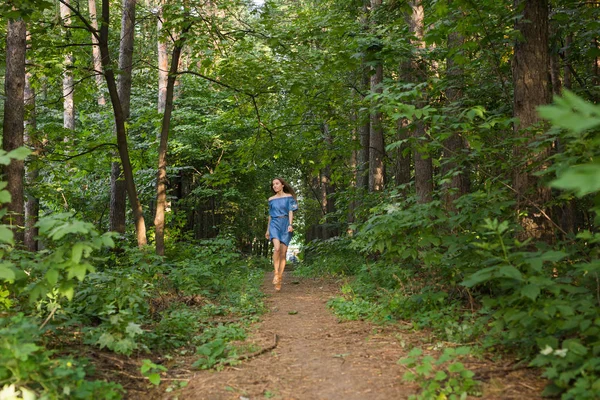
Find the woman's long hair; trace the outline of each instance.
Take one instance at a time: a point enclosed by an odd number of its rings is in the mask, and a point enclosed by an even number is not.
[[[291,194],[297,201],[297,198],[295,192],[291,186],[283,179],[278,177],[277,177],[272,180],[276,180],[280,181],[283,186],[283,192],[286,193]],[[276,193],[273,188],[272,183],[271,185],[271,191],[274,193]]]

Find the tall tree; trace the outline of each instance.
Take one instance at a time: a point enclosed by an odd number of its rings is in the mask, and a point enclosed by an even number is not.
[[[24,99],[24,144],[34,151],[34,156],[39,155],[39,139],[37,136],[37,125],[35,103],[35,91],[32,85],[32,75],[30,71],[27,71],[25,76]],[[25,212],[25,221],[24,244],[29,251],[38,251],[38,245],[37,238],[38,234],[38,229],[35,225],[39,217],[39,199],[32,193],[26,193]],[[30,191],[34,188],[39,174],[38,169],[30,158],[30,162],[25,165],[25,178],[26,188]]]
[[[130,114],[133,57],[135,33],[134,29],[135,25],[135,14],[136,0],[123,0],[122,8],[119,59],[118,63],[120,72],[117,83],[118,87],[118,93],[125,120],[129,120]],[[126,225],[125,221],[126,217],[126,198],[125,181],[122,176],[121,171],[121,163],[117,161],[111,162],[111,186],[110,209],[110,230],[122,233],[124,233]]]
[[[6,40],[5,102],[4,107],[3,134],[2,142],[3,150],[9,152],[24,145],[24,99],[25,77],[26,29],[26,24],[22,19],[8,20]],[[22,228],[24,224],[24,161],[12,160],[9,165],[4,167],[4,173],[7,184],[6,188],[12,197],[8,207],[8,215],[5,219],[14,229],[16,243],[24,243],[24,234]]]
[[[370,123],[369,158],[369,191],[378,191],[383,190],[385,173],[384,170],[384,157],[385,155],[384,138],[383,115],[376,104],[371,112]],[[383,93],[383,62],[380,58],[379,52],[375,50],[375,56],[378,60],[373,68],[370,85],[371,92],[376,93]],[[376,31],[377,25],[377,12],[382,3],[382,0],[371,0],[371,19],[374,30]]]
[[[65,129],[73,130],[75,126],[74,89],[73,69],[73,55],[71,52],[67,52],[64,57],[65,57],[63,77],[63,125]],[[71,0],[63,0],[65,1],[60,3],[60,15],[63,25],[66,29],[67,42],[71,34],[69,27],[71,26],[71,12],[69,6]]]
[[[100,51],[97,40],[92,33],[92,40],[93,48],[92,46],[93,61],[96,85],[98,89],[98,97],[97,99],[98,105],[103,106],[106,104],[106,100],[102,91],[103,84],[102,69],[102,65]],[[97,17],[96,4],[96,0],[88,0],[88,4],[90,16],[90,23],[92,27],[96,30],[98,29]]]
[[[115,76],[110,55],[108,40],[110,15],[109,0],[102,0],[102,16],[98,39],[102,60],[106,82],[111,100],[116,128],[117,141],[117,145],[121,161],[127,194],[134,217],[138,245],[143,246],[147,244],[146,230],[142,207],[138,197],[132,169],[127,141],[127,133],[125,125],[126,120],[120,100]],[[82,22],[85,22],[82,17]],[[88,29],[90,29],[89,22]]]
[[[370,121],[369,114],[363,112],[359,110],[358,115],[359,149],[357,155],[357,173],[356,186],[361,189],[367,190],[369,185],[369,153],[370,131]],[[360,69],[361,86],[359,91],[362,103],[365,101],[366,94],[370,86],[369,69],[366,64],[366,56],[364,54]],[[370,0],[363,0],[361,19],[361,24],[364,30],[368,30],[368,15]]]
[[[441,171],[442,177],[451,174],[449,179],[442,187],[445,205],[448,210],[454,210],[454,201],[470,191],[470,179],[468,170],[465,165],[460,165],[456,160],[460,157],[466,147],[466,141],[460,133],[456,132],[451,132],[450,137],[444,140],[443,158]],[[462,36],[459,32],[453,31],[448,35],[448,49],[450,54],[447,59],[447,67],[446,71],[448,84],[446,91],[446,96],[448,103],[456,109],[453,105],[460,101],[463,95],[462,91],[464,79],[463,80],[464,71],[460,64],[454,61],[460,55],[464,40]]]
[[[166,98],[168,75],[168,59],[167,42],[162,37],[163,15],[164,0],[159,0],[157,6],[157,41],[158,63],[158,113],[164,113],[166,104]]]
[[[526,139],[523,144],[514,147],[514,155],[520,164],[515,169],[513,183],[519,205],[519,213],[524,215],[521,222],[528,236],[539,236],[545,233],[547,224],[542,213],[542,207],[550,198],[550,190],[545,187],[538,187],[537,179],[532,170],[531,165],[547,158],[549,154],[547,148],[532,154],[528,153],[528,145],[533,139],[535,135],[535,126],[539,121],[536,109],[539,105],[548,103],[550,99],[549,81],[548,22],[548,0],[515,0],[514,5],[517,12],[521,14],[516,23],[515,28],[520,34],[514,46],[513,71],[514,96],[513,113],[517,121],[514,125],[514,133],[516,137],[521,137]]]
[[[182,50],[186,37],[191,25],[186,25],[183,29],[182,33],[174,44],[166,89],[165,108],[162,121],[158,159],[157,184],[157,203],[154,223],[155,227],[156,254],[160,255],[164,255],[165,245],[164,239],[165,227],[165,214],[167,199],[166,190],[167,192],[167,159],[168,139],[172,113],[175,84],[177,77],[178,68]]]
[[[413,153],[415,176],[415,184],[417,199],[420,203],[426,203],[432,200],[433,186],[433,169],[432,160],[425,149],[426,139],[426,131],[425,124],[420,119],[413,119],[411,133],[413,144]],[[413,45],[416,51],[425,49],[424,34],[424,10],[421,0],[413,0],[409,2],[411,9],[411,13],[408,17],[408,22],[410,31],[413,37]],[[418,81],[418,79],[426,79],[427,75],[424,69],[425,67],[419,61],[416,53],[411,59],[410,66],[410,73],[413,74],[413,81]],[[421,106],[424,104],[420,101],[416,105]]]

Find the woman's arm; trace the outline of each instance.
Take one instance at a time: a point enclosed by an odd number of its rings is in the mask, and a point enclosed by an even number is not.
[[[269,226],[271,221],[271,217],[270,214],[268,218],[267,229],[265,235],[266,239],[268,240],[270,239],[269,230]]]
[[[288,231],[288,232],[292,232],[293,230],[293,225],[292,227],[293,219],[293,211],[290,210],[288,213],[289,222]]]

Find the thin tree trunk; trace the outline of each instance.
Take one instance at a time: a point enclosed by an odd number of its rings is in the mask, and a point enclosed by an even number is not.
[[[366,190],[368,189],[369,165],[369,153],[370,131],[370,120],[368,115],[363,112],[359,111],[359,128],[358,126],[360,145],[357,160],[357,188]],[[362,71],[362,90],[367,91],[370,85],[370,78],[367,69],[364,65]],[[361,96],[363,101],[364,101],[365,96]]]
[[[448,182],[442,186],[444,201],[447,210],[455,210],[454,201],[470,191],[470,179],[468,170],[461,161],[460,165],[457,161],[466,146],[465,140],[458,132],[454,132],[444,142],[443,158],[441,170],[441,175],[448,179],[447,175],[451,174]],[[453,57],[448,57],[447,62],[447,78],[449,83],[446,92],[446,96],[449,104],[460,101],[462,94],[464,72],[460,65],[455,63]],[[448,49],[456,51],[461,48],[463,44],[463,38],[458,32],[450,32],[448,39]]]
[[[379,191],[383,190],[385,173],[384,168],[384,158],[385,154],[384,143],[383,120],[383,113],[377,110],[375,104],[375,109],[371,111],[370,124],[369,159],[369,191]],[[383,81],[383,61],[379,60],[377,64],[374,68],[374,72],[371,78],[371,93],[383,93],[382,83]],[[371,0],[371,11],[373,20],[375,18],[375,14],[383,2],[380,0]]]
[[[394,182],[396,186],[404,185],[410,183],[411,175],[410,176],[411,164],[411,153],[408,151],[409,145],[406,141],[409,137],[408,132],[408,122],[406,118],[400,118],[397,122],[396,141],[405,141],[401,145],[397,147],[394,153],[395,172],[394,173]]]
[[[513,66],[514,96],[514,115],[517,120],[514,126],[514,133],[516,137],[527,137],[527,143],[515,147],[513,153],[519,165],[515,168],[513,183],[517,196],[519,214],[523,215],[521,221],[527,237],[540,237],[550,233],[547,221],[543,217],[537,208],[543,207],[546,202],[550,200],[550,189],[538,186],[538,180],[531,169],[531,164],[545,160],[549,154],[549,148],[530,155],[526,146],[534,139],[535,134],[530,129],[539,122],[536,110],[537,106],[549,103],[550,95],[548,78],[549,72],[548,36],[548,0],[515,0],[514,4],[516,9],[523,12],[522,18],[517,21],[516,28],[520,33],[522,38],[515,43]]]
[[[121,23],[119,62],[119,68],[120,72],[117,82],[119,99],[120,99],[124,117],[126,121],[130,118],[131,91],[132,79],[132,65],[134,45],[135,8],[136,4],[136,0],[123,0],[123,7]],[[122,233],[126,231],[126,184],[121,174],[121,166],[119,162],[111,162],[111,169],[110,230]]]
[[[357,154],[357,172],[356,187],[360,190],[368,190],[369,152],[370,128],[370,122],[369,113],[359,110],[357,120],[358,125],[359,147]],[[365,98],[370,86],[369,70],[367,66],[365,57],[363,57],[360,73],[361,81],[359,91],[363,110],[365,107]],[[370,0],[363,0],[361,18],[361,23],[364,29],[368,29],[368,20]]]
[[[157,24],[157,38],[158,60],[158,113],[164,113],[166,102],[166,95],[168,75],[168,69],[169,67],[168,62],[167,43],[161,38],[163,21],[163,14],[162,9],[165,1],[159,1],[158,7]]]
[[[175,84],[181,54],[185,39],[185,35],[192,26],[188,25],[184,29],[179,39],[175,42],[172,55],[167,84],[166,99],[165,108],[161,128],[158,163],[157,180],[157,203],[154,223],[155,227],[156,254],[160,255],[164,255],[165,247],[164,237],[165,227],[165,212],[167,200],[166,192],[167,180],[167,156],[168,138],[173,107],[173,103]]]
[[[24,98],[25,76],[26,30],[26,23],[22,20],[9,20],[7,24],[6,46],[5,93],[2,146],[4,150],[8,152],[24,145]],[[4,222],[13,228],[15,244],[24,243],[24,233],[22,229],[24,225],[24,192],[23,188],[24,178],[24,161],[12,160],[4,169],[4,178],[7,183],[6,190],[11,194],[11,201],[8,205],[8,213],[4,218]]]
[[[415,173],[415,186],[418,203],[426,203],[431,201],[433,190],[433,169],[432,160],[425,150],[423,152],[421,142],[425,142],[426,132],[425,126],[422,121],[416,120],[413,123],[413,128],[411,132],[414,147],[413,154]],[[425,46],[424,39],[424,12],[421,0],[412,0],[410,4],[412,11],[409,20],[409,24],[410,30],[415,38],[412,45],[422,50]],[[414,76],[413,79],[419,79],[419,75],[423,76],[420,66],[417,60],[413,58],[411,64],[411,72]],[[423,105],[419,101],[416,106]]]
[[[119,96],[114,71],[112,68],[108,44],[109,0],[102,0],[102,19],[99,44],[101,50],[102,62],[104,68],[106,81],[114,114],[115,120],[118,148],[126,184],[126,190],[133,213],[136,227],[136,231],[138,246],[142,247],[147,244],[145,221],[144,223],[143,211],[137,195],[132,168],[129,156],[125,123],[126,119],[123,110]]]
[[[123,0],[122,4],[123,8],[121,22],[121,35],[119,57],[118,63],[120,72],[118,79],[118,92],[125,119],[128,120],[130,116],[130,105],[132,81],[132,68],[134,47],[135,29],[135,11],[137,0]]]
[[[126,207],[126,185],[121,172],[121,163],[117,161],[111,163],[111,176],[110,180],[111,188],[109,219],[109,230],[114,232],[125,233],[126,229],[125,213]]]
[[[102,106],[106,105],[106,100],[102,91],[103,85],[102,69],[102,65],[100,51],[96,38],[92,34],[92,41],[93,45],[92,50],[96,85],[98,90],[98,97],[97,101],[98,105]],[[97,18],[96,4],[96,0],[88,0],[89,11],[90,15],[90,22],[92,27],[97,30],[98,29]]]
[[[24,99],[24,119],[24,144],[34,151],[34,156],[39,155],[39,140],[37,134],[35,100],[35,91],[31,84],[31,73],[27,71],[25,76]],[[38,244],[37,239],[38,233],[38,229],[35,225],[39,218],[39,200],[31,193],[26,193],[25,212],[25,221],[24,244],[28,250],[34,252],[38,250]],[[39,172],[36,168],[32,166],[32,156],[29,161],[25,166],[25,181],[27,190],[31,191],[35,187]]]
[[[564,75],[563,82],[564,88],[571,90],[572,88],[572,75],[570,67],[571,63],[570,57],[571,53],[571,47],[573,40],[573,35],[569,33],[565,39],[564,65],[563,70],[563,77]]]
[[[65,70],[63,73],[63,125],[65,129],[73,130],[75,127],[74,92],[74,85],[73,74],[71,70],[73,65],[73,57],[72,53],[67,53],[65,56]],[[67,27],[66,34],[68,40],[70,37],[70,31],[68,28],[71,24],[71,12],[66,4],[60,3],[60,15],[64,26]],[[69,4],[70,0],[65,0],[65,3]],[[69,140],[65,137],[65,141]]]

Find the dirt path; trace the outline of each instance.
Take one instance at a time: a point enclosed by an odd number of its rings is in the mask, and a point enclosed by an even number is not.
[[[253,329],[251,341],[265,347],[273,343],[275,333],[280,339],[275,349],[234,367],[229,367],[222,371],[201,371],[191,378],[188,387],[178,394],[178,399],[194,400],[199,399],[234,399],[238,400],[271,398],[278,399],[345,399],[352,400],[405,399],[417,390],[416,386],[405,385],[401,379],[406,369],[396,362],[406,354],[403,345],[419,339],[418,335],[380,327],[361,321],[339,323],[326,306],[327,300],[337,294],[338,286],[330,282],[294,278],[286,272],[282,291],[276,294],[271,285],[272,273],[265,276],[264,289],[268,296],[267,303],[270,311]],[[526,387],[499,382],[500,388],[485,395],[485,399],[535,399],[540,388],[525,384]]]

